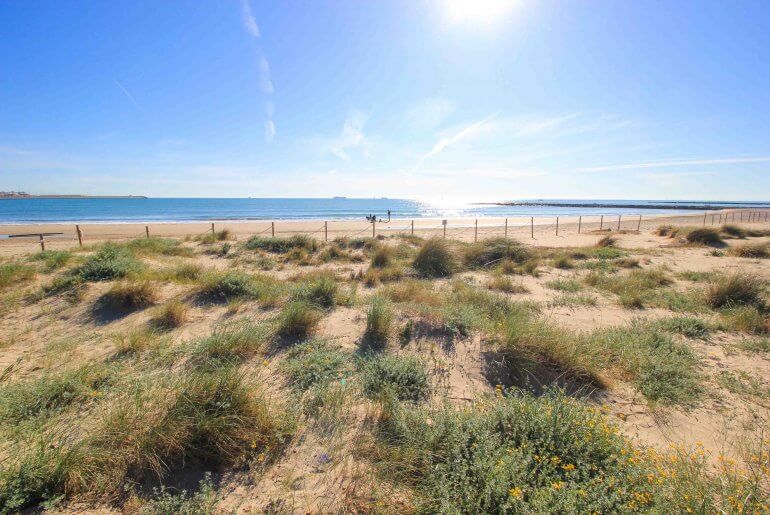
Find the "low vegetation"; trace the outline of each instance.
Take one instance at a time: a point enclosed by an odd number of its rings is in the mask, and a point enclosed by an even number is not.
[[[157,286],[152,282],[145,280],[139,281],[123,281],[115,283],[102,297],[101,300],[104,305],[112,308],[128,310],[143,309],[156,303],[158,296]]]
[[[303,250],[309,252],[315,252],[318,248],[318,244],[316,240],[308,236],[302,235],[295,235],[287,238],[273,237],[259,237],[255,236],[250,238],[244,242],[243,247],[248,250],[262,250],[268,252],[280,254],[298,250]]]
[[[383,354],[366,359],[361,366],[362,383],[365,394],[371,397],[391,396],[401,401],[408,401],[417,402],[426,398],[429,393],[429,379],[424,364],[419,358],[412,356],[401,356],[390,354]]]
[[[447,242],[444,240],[434,238],[424,242],[415,257],[412,265],[418,274],[422,277],[431,278],[451,276],[457,267],[457,262],[454,253]]]

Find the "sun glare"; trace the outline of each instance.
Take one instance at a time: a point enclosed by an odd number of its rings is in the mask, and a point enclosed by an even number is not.
[[[498,21],[511,11],[515,7],[518,2],[517,0],[444,0],[444,9],[449,20],[453,23],[462,23],[490,25]]]

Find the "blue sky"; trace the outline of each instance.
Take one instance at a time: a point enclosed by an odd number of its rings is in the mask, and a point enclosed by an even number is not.
[[[3,1],[0,6],[0,188],[37,193],[140,194],[155,196],[384,196],[434,199],[589,198],[770,199],[770,2],[715,2],[438,0],[432,1],[293,1],[219,0],[174,1],[112,0],[108,2]]]

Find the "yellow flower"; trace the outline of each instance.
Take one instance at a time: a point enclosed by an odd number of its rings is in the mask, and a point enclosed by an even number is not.
[[[571,471],[575,469],[575,468],[574,464],[567,464],[562,466],[562,469],[566,471]]]
[[[554,490],[559,490],[563,488],[565,482],[559,481],[557,482],[556,482],[551,485]]]
[[[522,489],[518,487],[514,487],[509,490],[509,495],[514,498],[516,499],[520,499],[523,497],[523,493]]]

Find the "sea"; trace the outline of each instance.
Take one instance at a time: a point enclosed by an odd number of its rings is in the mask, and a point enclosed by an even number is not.
[[[110,198],[83,197],[79,198],[0,198],[0,224],[36,224],[66,222],[100,223],[177,222],[318,219],[323,220],[346,220],[361,219],[370,214],[385,219],[389,210],[393,218],[436,218],[546,216],[608,215],[643,213],[658,214],[691,213],[696,210],[767,207],[767,202],[676,201],[668,200],[592,200],[550,199],[507,201],[508,205],[489,203],[473,203],[380,198],[148,198],[142,197]]]

